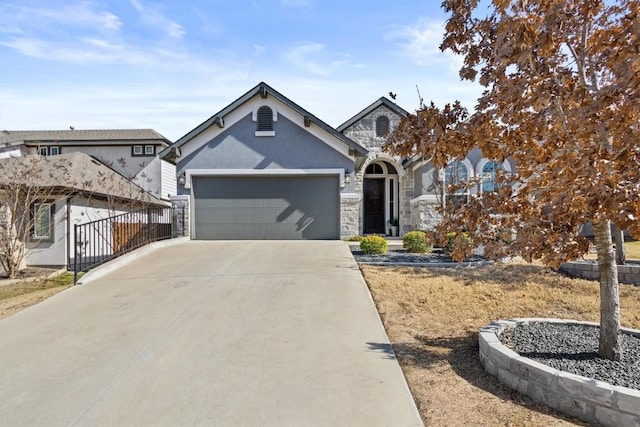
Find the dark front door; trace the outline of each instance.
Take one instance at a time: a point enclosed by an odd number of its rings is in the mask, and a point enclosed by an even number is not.
[[[385,198],[384,183],[385,181],[383,177],[379,179],[364,179],[364,223],[363,230],[364,234],[371,234],[375,233],[380,234],[385,234],[385,213],[384,202]]]

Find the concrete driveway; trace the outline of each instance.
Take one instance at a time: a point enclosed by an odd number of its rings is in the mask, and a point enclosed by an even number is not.
[[[154,249],[94,281],[71,289],[0,322],[0,425],[15,426],[101,425],[116,426],[150,425],[283,426],[411,426],[422,424],[365,284],[345,242],[297,242],[291,241],[223,242],[185,241]]]

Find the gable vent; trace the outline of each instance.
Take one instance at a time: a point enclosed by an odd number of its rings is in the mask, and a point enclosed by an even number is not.
[[[376,120],[376,136],[379,137],[386,137],[389,132],[389,121],[388,117],[384,116],[379,116]]]
[[[273,113],[271,107],[264,106],[259,108],[257,115],[257,131],[274,131],[273,120]]]

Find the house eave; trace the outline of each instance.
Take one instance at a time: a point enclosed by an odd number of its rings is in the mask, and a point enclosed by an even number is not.
[[[191,131],[176,141],[172,146],[178,148],[195,138],[212,126],[217,125],[220,127],[220,123],[224,123],[224,118],[230,113],[253,98],[258,95],[263,98],[272,96],[299,114],[304,118],[305,126],[314,124],[330,134],[344,143],[358,155],[367,156],[369,152],[366,148],[360,145],[289,99],[265,83],[261,82],[229,105],[206,120]],[[165,149],[160,154],[161,158],[165,159],[170,158],[169,150]]]

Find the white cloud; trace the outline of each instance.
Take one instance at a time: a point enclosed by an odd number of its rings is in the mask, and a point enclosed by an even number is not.
[[[186,32],[180,24],[170,19],[163,14],[159,7],[154,5],[150,6],[142,4],[140,0],[130,0],[133,7],[139,12],[141,20],[148,26],[165,33],[169,38],[179,39],[183,37]]]
[[[349,61],[348,55],[337,55],[326,52],[324,44],[311,42],[302,42],[295,47],[287,51],[284,56],[291,63],[298,68],[306,72],[322,76],[326,76],[330,74],[339,67],[347,65]]]
[[[35,31],[67,25],[92,28],[96,30],[118,30],[122,25],[121,19],[109,11],[97,9],[95,4],[88,2],[70,2],[53,8],[41,7],[33,7],[8,3],[0,8],[0,13],[7,24],[3,24],[1,32],[6,32],[4,28],[9,28],[13,32],[21,33]]]
[[[398,42],[401,55],[420,66],[436,66],[441,67],[444,63],[453,71],[458,71],[462,64],[462,58],[449,52],[442,52],[439,47],[442,42],[445,31],[444,22],[428,20],[423,19],[414,24],[403,27],[393,27],[385,37],[386,40]]]

